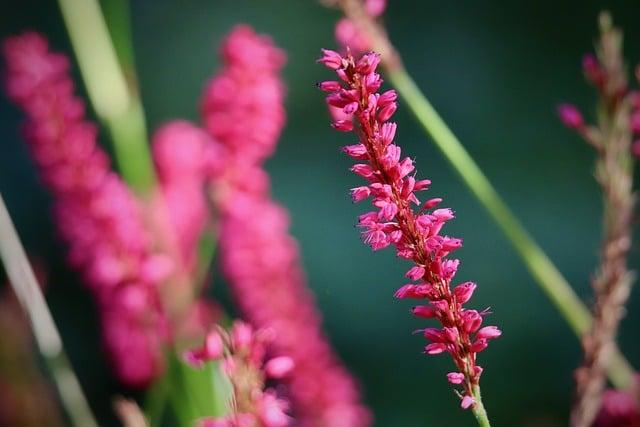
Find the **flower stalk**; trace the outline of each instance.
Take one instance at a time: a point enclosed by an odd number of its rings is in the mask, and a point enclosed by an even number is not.
[[[602,13],[600,17],[601,37],[596,46],[597,56],[587,54],[583,60],[583,70],[587,79],[597,90],[599,94],[597,125],[586,125],[581,114],[575,107],[566,104],[559,107],[560,118],[569,127],[577,131],[587,143],[597,150],[595,176],[602,189],[604,213],[600,263],[592,281],[595,296],[594,319],[590,329],[583,335],[584,359],[582,365],[576,372],[576,397],[571,416],[571,425],[575,427],[587,427],[592,425],[601,405],[606,380],[605,371],[624,311],[624,306],[629,296],[634,276],[627,266],[632,237],[632,222],[635,199],[633,188],[634,159],[632,153],[632,137],[640,133],[640,100],[638,94],[629,91],[627,75],[622,54],[622,32],[614,27],[609,13]]]
[[[119,62],[98,0],[59,0],[59,4],[91,103],[99,119],[108,129],[111,135],[117,165],[127,183],[139,193],[148,195],[155,185],[155,174],[148,145],[148,139],[143,107],[134,84],[135,80],[131,71],[128,80]]]
[[[89,406],[86,398],[64,350],[60,335],[33,271],[30,265],[1,194],[0,195],[0,246],[0,257],[5,267],[11,285],[23,309],[28,315],[37,345],[56,386],[63,405],[74,427],[97,427],[98,424]]]
[[[353,202],[359,202],[371,197],[376,210],[360,215],[358,225],[362,230],[363,241],[375,251],[391,246],[395,247],[397,256],[415,264],[406,272],[406,277],[415,282],[404,285],[396,291],[395,297],[421,300],[429,304],[413,307],[412,312],[416,317],[436,319],[442,327],[419,330],[431,343],[425,346],[424,352],[429,355],[449,353],[458,371],[447,373],[448,381],[462,390],[457,391],[462,409],[472,409],[481,425],[489,425],[483,405],[476,400],[480,393],[479,382],[483,369],[476,363],[477,355],[488,346],[489,341],[500,336],[502,332],[495,326],[480,327],[488,311],[481,312],[463,307],[471,298],[476,288],[476,283],[466,282],[453,287],[452,282],[460,261],[448,256],[462,246],[461,239],[440,234],[443,226],[455,216],[450,209],[436,208],[443,200],[433,197],[422,204],[415,193],[429,189],[430,180],[416,178],[412,158],[401,158],[401,148],[394,141],[397,125],[389,121],[397,108],[397,95],[394,89],[379,93],[383,81],[376,70],[381,58],[375,53],[368,53],[357,59],[347,52],[344,56],[329,50],[324,50],[319,62],[335,72],[339,80],[324,81],[318,84],[319,88],[327,93],[326,102],[333,109],[334,121],[331,125],[338,131],[357,133],[359,143],[343,147],[344,153],[361,162],[352,166],[351,171],[365,179],[369,184],[351,189]]]
[[[386,69],[388,79],[396,89],[425,131],[498,226],[519,255],[529,272],[577,336],[582,336],[591,326],[592,320],[589,309],[583,303],[557,268],[531,236],[505,203],[489,180],[437,112],[405,69],[399,54],[390,41],[383,27],[374,20],[366,13],[360,0],[339,0],[338,3],[346,15],[368,36],[374,50],[381,53],[383,65]],[[629,363],[616,347],[612,347],[607,373],[614,386],[621,388],[630,387],[633,370]]]

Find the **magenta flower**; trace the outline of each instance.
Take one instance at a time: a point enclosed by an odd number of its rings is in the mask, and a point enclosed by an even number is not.
[[[271,199],[268,176],[262,168],[262,162],[273,152],[285,121],[284,88],[278,73],[284,62],[284,55],[266,36],[258,36],[246,25],[233,30],[222,45],[224,64],[222,72],[209,83],[202,102],[202,112],[207,129],[219,144],[212,144],[209,166],[212,177],[212,197],[219,212],[219,249],[223,272],[230,286],[242,314],[255,328],[271,328],[277,333],[273,345],[276,354],[290,357],[296,366],[286,380],[297,424],[304,427],[363,427],[370,424],[370,415],[361,402],[356,384],[333,351],[322,330],[320,317],[302,270],[297,242],[288,232],[289,220],[286,210]],[[275,371],[283,366],[272,366]]]
[[[442,328],[427,328],[420,331],[430,343],[423,349],[427,355],[449,353],[459,371],[447,374],[449,382],[462,387],[461,406],[466,409],[476,404],[474,390],[478,386],[482,369],[476,362],[477,354],[486,348],[489,340],[496,338],[502,333],[494,325],[481,328],[484,313],[462,307],[470,299],[477,285],[469,281],[452,288],[452,281],[460,261],[447,257],[462,246],[462,240],[441,234],[441,230],[445,223],[454,217],[453,211],[445,208],[434,209],[442,199],[432,199],[423,204],[419,202],[415,192],[427,190],[430,180],[416,180],[413,161],[410,157],[402,158],[400,147],[394,143],[396,124],[388,121],[397,109],[395,90],[378,93],[383,79],[375,72],[381,58],[375,53],[364,54],[357,62],[348,52],[345,56],[325,49],[319,61],[336,72],[339,80],[322,83],[321,87],[329,88],[327,103],[352,115],[353,119],[334,122],[333,127],[340,131],[356,132],[360,143],[344,147],[344,151],[359,162],[352,167],[352,171],[366,180],[368,185],[351,190],[355,202],[371,197],[376,209],[361,215],[358,222],[364,242],[375,250],[395,245],[397,255],[415,263],[406,273],[411,282],[396,290],[396,297],[423,300],[429,304],[413,308],[414,315],[424,318],[434,318],[440,322]]]
[[[568,104],[562,104],[557,107],[559,117],[563,124],[568,127],[574,129],[579,130],[584,127],[584,120],[582,115],[578,109],[574,105]]]
[[[272,330],[264,329],[256,331],[248,324],[236,320],[229,333],[221,329],[212,330],[207,336],[204,345],[200,348],[188,351],[184,357],[186,362],[199,368],[208,361],[222,360],[221,367],[232,386],[231,413],[224,417],[215,419],[207,418],[199,421],[199,425],[210,427],[218,426],[235,427],[286,427],[292,419],[286,414],[288,403],[277,396],[275,390],[266,388],[265,383],[268,378],[281,379],[290,373],[294,366],[293,360],[285,356],[281,356],[265,361],[268,348],[276,337]]]
[[[47,41],[37,33],[27,33],[6,40],[2,48],[7,64],[7,91],[10,98],[27,114],[24,133],[44,183],[53,194],[55,215],[60,233],[68,245],[70,263],[80,270],[95,296],[100,312],[105,344],[118,377],[131,386],[145,386],[163,370],[162,344],[167,336],[166,320],[161,308],[157,288],[160,281],[169,274],[172,264],[167,258],[153,252],[150,239],[144,227],[140,205],[121,179],[110,169],[108,157],[96,144],[97,127],[86,120],[83,102],[74,95],[74,85],[68,73],[69,65],[66,57],[49,51]]]

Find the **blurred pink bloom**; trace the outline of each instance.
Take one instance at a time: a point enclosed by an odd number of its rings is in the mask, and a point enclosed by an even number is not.
[[[193,356],[198,354],[195,365],[199,367],[203,362],[222,359],[221,365],[233,388],[232,411],[228,416],[216,419],[209,418],[200,420],[200,425],[210,427],[226,426],[233,427],[287,427],[291,419],[286,413],[288,409],[288,403],[277,396],[273,389],[265,389],[265,382],[267,378],[269,365],[285,365],[292,367],[292,359],[282,356],[265,361],[268,347],[276,336],[273,332],[265,329],[256,331],[249,325],[236,320],[229,333],[220,329],[209,332],[203,347],[188,351],[185,358],[189,364],[194,364]]]
[[[284,62],[284,54],[265,36],[256,35],[248,26],[239,26],[227,37],[222,48],[224,65],[220,74],[209,82],[202,104],[202,112],[207,129],[219,144],[210,162],[214,200],[219,211],[220,239],[219,244],[222,267],[243,316],[258,328],[270,327],[277,333],[273,345],[276,354],[290,357],[295,365],[287,379],[297,425],[304,427],[357,427],[370,425],[369,412],[362,406],[355,382],[337,358],[322,331],[320,317],[302,271],[297,242],[288,232],[289,220],[286,210],[270,198],[268,176],[262,168],[262,162],[273,152],[285,121],[284,89],[278,73]]]
[[[381,80],[375,69],[381,60],[376,53],[365,54],[357,60],[349,53],[337,60],[338,52],[324,50],[319,61],[335,71],[344,83],[338,89],[331,87],[326,101],[353,114],[353,122],[332,124],[339,130],[347,131],[353,128],[359,139],[359,144],[347,146],[343,151],[359,161],[351,170],[366,180],[368,191],[359,186],[353,198],[358,201],[371,197],[376,209],[360,216],[359,223],[364,243],[377,250],[394,245],[398,257],[412,261],[415,265],[405,275],[416,283],[405,284],[394,293],[397,298],[411,298],[426,300],[430,305],[414,307],[412,312],[420,318],[437,318],[443,329],[427,328],[421,331],[430,344],[425,346],[424,353],[431,355],[449,353],[459,371],[447,375],[449,383],[461,385],[463,389],[462,408],[466,409],[474,405],[473,391],[479,383],[482,368],[476,364],[477,354],[486,348],[489,340],[499,337],[502,333],[496,326],[488,326],[481,329],[482,315],[475,310],[466,309],[462,306],[469,301],[476,287],[475,283],[467,282],[452,288],[451,283],[459,261],[446,259],[451,253],[462,246],[461,240],[440,234],[444,224],[455,217],[450,209],[431,210],[441,199],[432,199],[418,209],[411,207],[421,205],[415,192],[428,189],[429,180],[416,180],[413,161],[410,157],[401,158],[401,148],[393,143],[397,125],[387,122],[397,109],[395,91],[378,92]],[[335,70],[334,63],[341,63]]]
[[[48,51],[47,40],[35,33],[26,33],[4,41],[3,50],[7,65],[7,91],[12,100],[25,111],[27,117],[24,133],[43,181],[53,194],[55,215],[60,233],[68,244],[70,262],[80,270],[95,295],[100,311],[105,344],[119,378],[131,386],[144,386],[153,380],[163,369],[162,343],[167,334],[165,317],[162,312],[157,291],[158,284],[172,270],[172,263],[166,258],[152,252],[150,239],[146,232],[138,202],[118,176],[110,170],[108,158],[96,143],[97,127],[86,120],[83,101],[74,96],[74,85],[68,73],[69,63],[65,56]]]
[[[640,427],[640,406],[638,402],[638,397],[628,392],[609,389],[604,392],[603,396],[602,405],[594,423],[594,427]]]
[[[346,18],[342,18],[336,25],[334,34],[339,46],[344,50],[349,49],[353,53],[362,53],[372,49],[370,41],[366,35],[362,33],[350,19]],[[383,14],[387,4],[386,0],[365,0],[365,7],[366,13],[375,18]]]
[[[268,36],[257,35],[249,26],[239,25],[226,37],[221,50],[224,66],[220,74],[209,82],[202,100],[201,109],[205,126],[212,136],[224,145],[231,148],[231,154],[241,151],[244,163],[256,163],[262,161],[273,153],[277,142],[285,122],[285,114],[283,102],[284,88],[278,74],[286,59],[284,52],[276,48]]]
[[[580,129],[584,127],[584,120],[579,110],[574,106],[570,104],[562,104],[558,106],[558,114],[563,124],[568,127],[574,129]]]
[[[192,269],[196,262],[198,240],[207,220],[208,210],[205,194],[205,178],[207,166],[207,148],[210,144],[210,136],[205,132],[190,122],[181,120],[175,120],[162,125],[154,134],[153,141],[153,156],[159,176],[163,198],[162,202],[167,206],[173,230],[178,241],[184,267],[188,270]]]

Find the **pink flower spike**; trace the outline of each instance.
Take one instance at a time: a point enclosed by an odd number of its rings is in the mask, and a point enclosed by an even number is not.
[[[477,333],[476,338],[480,339],[484,339],[488,340],[493,339],[500,337],[502,333],[500,329],[499,329],[495,326],[488,326],[481,328]]]
[[[447,374],[447,378],[450,383],[453,384],[458,385],[456,384],[461,384],[464,382],[465,378],[464,374],[457,372],[452,372]]]
[[[561,104],[557,109],[560,119],[564,125],[570,128],[578,130],[584,127],[584,121],[582,115],[576,107],[570,104]]]
[[[388,121],[397,110],[397,93],[392,90],[379,94],[379,78],[375,73],[376,64],[368,54],[356,60],[348,50],[342,58],[342,67],[336,71],[345,88],[327,95],[327,101],[343,108],[350,102],[358,102],[358,107],[350,117],[360,144],[366,153],[357,153],[361,162],[351,169],[367,181],[373,205],[377,210],[361,215],[358,223],[364,242],[375,250],[394,245],[397,256],[413,263],[405,276],[420,283],[405,284],[395,292],[395,298],[412,298],[422,300],[425,304],[414,307],[411,312],[417,317],[438,319],[441,328],[425,328],[420,331],[432,342],[423,349],[428,354],[448,353],[461,372],[451,373],[451,382],[462,384],[462,394],[469,396],[465,401],[466,408],[473,404],[473,392],[479,385],[476,361],[477,353],[486,347],[488,335],[495,334],[493,330],[484,331],[479,337],[475,336],[482,324],[482,316],[477,311],[463,308],[463,304],[469,301],[476,287],[474,283],[468,282],[453,289],[451,283],[460,261],[447,258],[451,252],[461,247],[463,240],[441,234],[441,230],[454,215],[451,209],[434,209],[442,200],[434,197],[421,206],[415,192],[428,189],[431,181],[427,179],[417,180],[414,162],[411,157],[402,157],[400,144],[395,140],[397,125]],[[358,188],[351,191],[367,193]]]
[[[268,361],[265,365],[265,371],[267,375],[271,378],[278,379],[282,378],[288,375],[293,369],[295,365],[293,360],[289,357],[285,356],[279,356],[281,357],[276,357]]]
[[[633,142],[632,147],[632,151],[633,155],[637,158],[640,158],[640,140],[637,140]]]
[[[476,402],[474,398],[472,396],[466,395],[462,398],[461,403],[461,408],[466,410],[473,406]]]

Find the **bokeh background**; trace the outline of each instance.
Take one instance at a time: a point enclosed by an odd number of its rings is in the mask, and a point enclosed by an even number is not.
[[[200,1],[192,0],[131,1],[136,57],[141,90],[150,130],[172,117],[197,120],[198,100],[205,81],[217,69],[216,45],[235,23],[246,22],[275,39],[287,51],[288,123],[275,156],[268,164],[276,198],[291,210],[292,232],[299,240],[309,280],[324,316],[326,328],[343,359],[359,378],[378,427],[412,427],[472,425],[471,415],[460,410],[444,375],[451,368],[448,358],[422,356],[422,339],[410,333],[424,324],[409,315],[410,302],[393,300],[392,293],[401,283],[407,266],[390,251],[374,254],[361,243],[353,225],[363,206],[351,205],[346,192],[359,181],[346,170],[351,162],[337,151],[349,138],[330,130],[322,96],[313,85],[329,73],[314,62],[321,47],[334,47],[333,26],[340,14],[309,0]],[[458,2],[392,0],[384,20],[412,75],[519,217],[586,302],[590,302],[589,279],[597,259],[601,213],[599,192],[592,175],[593,152],[555,118],[555,104],[570,99],[591,113],[594,96],[581,77],[580,60],[597,35],[596,18],[600,10],[607,7],[625,31],[626,51],[630,64],[640,59],[640,3],[553,0],[530,2],[494,1]],[[581,358],[580,346],[570,330],[533,281],[508,243],[400,102],[398,141],[417,161],[419,172],[434,181],[431,194],[443,197],[459,216],[446,231],[465,240],[459,279],[477,281],[480,286],[473,303],[480,309],[490,305],[495,313],[490,320],[505,332],[481,357],[484,399],[495,426],[552,426],[566,424],[573,384],[572,372]],[[113,393],[128,393],[111,380],[100,345],[91,299],[63,258],[48,211],[49,197],[41,187],[19,133],[20,114],[0,95],[0,188],[29,252],[43,264],[48,276],[48,298],[73,362],[93,406],[107,425],[117,424],[110,411]],[[46,33],[55,49],[72,53],[55,1],[25,0],[0,5],[0,37],[30,28]],[[621,347],[631,361],[640,367],[640,295],[634,290],[620,337]],[[224,282],[216,277],[212,293],[227,302]],[[632,266],[638,267],[638,245],[631,254]]]

